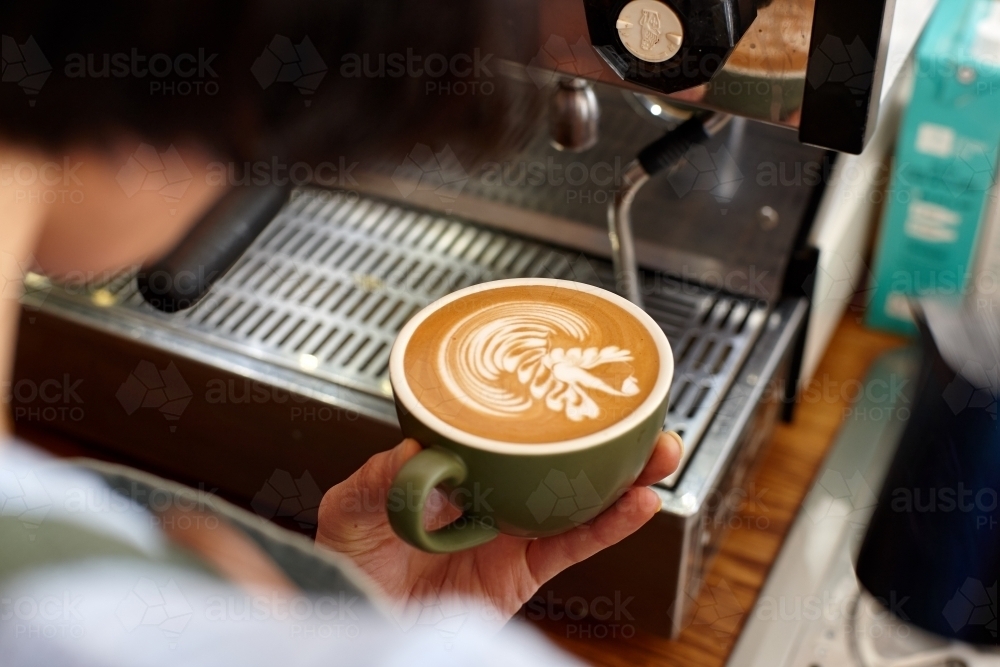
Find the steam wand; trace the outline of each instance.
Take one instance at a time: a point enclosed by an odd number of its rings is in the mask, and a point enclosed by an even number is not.
[[[630,301],[641,307],[643,303],[630,214],[632,204],[638,191],[652,176],[676,166],[691,147],[708,140],[724,128],[733,117],[728,114],[713,112],[706,115],[692,117],[640,151],[636,159],[626,166],[623,176],[623,182],[608,209],[609,235],[611,245],[616,285]]]

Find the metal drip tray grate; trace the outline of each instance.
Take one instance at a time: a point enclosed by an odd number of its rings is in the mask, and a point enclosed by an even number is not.
[[[86,292],[53,289],[49,298],[91,302],[99,291],[103,316],[138,320],[189,339],[193,338],[377,396],[391,397],[386,368],[391,344],[403,324],[422,307],[449,292],[483,281],[517,277],[544,277],[575,280],[614,289],[613,272],[609,262],[393,202],[343,193],[300,189],[235,266],[215,284],[210,294],[194,308],[176,315],[165,315],[144,304],[131,275],[119,276]],[[667,425],[685,437],[690,455],[762,328],[768,309],[763,303],[650,276],[646,308],[667,334],[675,353],[676,371]]]

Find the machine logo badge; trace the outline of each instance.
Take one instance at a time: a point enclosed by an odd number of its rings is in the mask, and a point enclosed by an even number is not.
[[[683,42],[684,30],[680,18],[669,6],[657,0],[633,0],[622,8],[615,24],[622,43],[631,54],[644,62],[655,63],[667,61],[679,52]]]
[[[643,8],[639,23],[642,28],[641,33],[641,48],[645,51],[650,51],[659,39],[661,22],[659,12]]]

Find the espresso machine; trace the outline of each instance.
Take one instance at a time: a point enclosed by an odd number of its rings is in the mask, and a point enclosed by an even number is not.
[[[798,380],[811,372],[862,273],[858,268],[871,214],[860,198],[845,198],[847,167],[879,159],[891,141],[893,102],[908,56],[934,3],[867,0],[505,0],[495,29],[503,38],[482,84],[502,82],[545,113],[506,142],[503,158],[467,163],[446,145],[417,144],[406,156],[367,165],[346,186],[237,189],[223,199],[173,251],[154,265],[67,286],[31,273],[25,283],[15,381],[59,377],[78,384],[54,406],[12,398],[14,424],[69,434],[139,465],[234,499],[263,516],[306,533],[314,531],[321,490],[344,479],[373,454],[395,445],[400,438],[386,370],[394,335],[419,308],[455,289],[491,279],[535,276],[577,280],[620,292],[644,307],[663,328],[675,352],[675,379],[666,427],[681,434],[687,447],[679,470],[654,487],[664,501],[661,512],[636,535],[557,577],[540,595],[558,602],[626,599],[630,625],[672,637],[689,624],[697,591],[734,506],[722,500],[744,485],[777,419],[791,417]],[[553,497],[585,503],[559,487]]]

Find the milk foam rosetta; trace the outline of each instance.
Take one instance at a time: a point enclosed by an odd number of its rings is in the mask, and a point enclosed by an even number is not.
[[[601,417],[601,405],[594,399],[601,394],[611,396],[634,396],[640,392],[635,376],[630,373],[619,388],[610,385],[592,372],[607,364],[633,362],[632,351],[614,346],[561,348],[552,343],[556,334],[567,334],[585,346],[597,327],[584,316],[561,306],[536,302],[514,302],[475,313],[457,323],[439,346],[435,369],[451,392],[465,405],[485,414],[497,417],[514,417],[528,410],[538,401],[551,411],[564,413],[565,417],[574,422]],[[513,374],[520,386],[511,391],[499,387],[503,374]]]
[[[626,310],[596,295],[550,286],[511,286],[470,295],[442,307],[418,327],[408,345],[404,363],[408,380],[422,404],[449,424],[468,432],[509,442],[538,443],[569,439],[597,432],[628,416],[651,392],[659,370],[658,352],[648,330]]]

